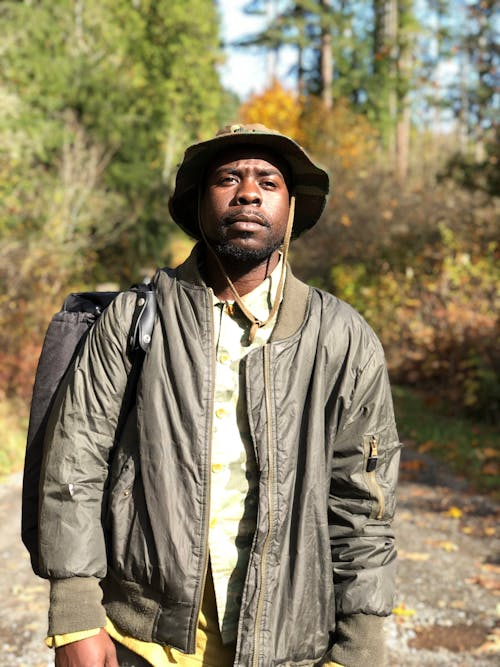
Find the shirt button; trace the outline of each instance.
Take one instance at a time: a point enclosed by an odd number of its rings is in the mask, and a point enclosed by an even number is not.
[[[224,418],[225,417],[227,413],[225,409],[223,408],[218,408],[215,412],[216,417],[220,419]]]
[[[226,352],[221,352],[219,356],[219,362],[223,364],[227,364],[230,360],[230,357],[228,353]]]
[[[221,472],[223,468],[223,465],[219,463],[216,463],[212,464],[211,468],[213,473]]]
[[[212,517],[209,524],[209,527],[212,528],[217,524],[217,518],[213,517]]]

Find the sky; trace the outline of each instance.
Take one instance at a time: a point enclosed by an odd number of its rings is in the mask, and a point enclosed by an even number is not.
[[[261,92],[266,84],[264,68],[265,64],[264,58],[248,49],[242,49],[226,48],[227,60],[221,71],[223,85],[235,92],[243,99],[255,92]],[[262,18],[244,15],[242,9],[248,0],[219,0],[223,39],[226,44],[232,40],[257,32],[262,26]]]
[[[247,98],[253,93],[258,93],[263,91],[269,83],[266,68],[266,59],[264,55],[251,48],[240,49],[242,48],[226,47],[227,61],[221,69],[221,74],[223,85],[236,93],[243,100]],[[265,19],[243,14],[243,7],[249,0],[219,0],[223,40],[226,44],[241,37],[256,33],[264,27]],[[280,76],[280,80],[284,81],[284,75],[289,66],[286,50],[282,49],[282,61],[278,71]]]

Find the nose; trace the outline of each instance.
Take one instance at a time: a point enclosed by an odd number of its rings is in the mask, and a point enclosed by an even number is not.
[[[241,179],[236,196],[237,203],[241,205],[260,205],[262,201],[262,197],[256,184],[253,179]]]

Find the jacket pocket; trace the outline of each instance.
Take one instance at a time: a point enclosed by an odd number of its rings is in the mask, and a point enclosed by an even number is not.
[[[383,456],[379,452],[379,434],[365,434],[363,438],[364,466],[363,471],[364,478],[373,502],[370,518],[380,520],[384,517],[385,511],[385,498],[381,487],[377,479],[377,470],[383,463]]]

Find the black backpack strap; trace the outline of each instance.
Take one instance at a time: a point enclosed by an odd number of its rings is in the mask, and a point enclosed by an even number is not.
[[[138,382],[142,369],[144,358],[151,340],[157,308],[156,303],[156,295],[154,287],[150,282],[131,287],[131,291],[136,292],[136,303],[129,331],[127,353],[132,364],[128,376],[115,435],[115,443],[119,441],[128,416],[132,410],[135,403]]]
[[[137,293],[136,303],[129,332],[127,351],[130,359],[133,360],[139,350],[145,353],[149,346],[151,339],[156,312],[156,294],[152,283],[144,283],[132,287],[131,290]]]

